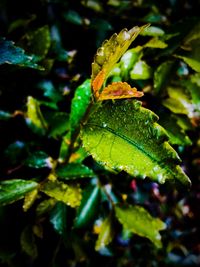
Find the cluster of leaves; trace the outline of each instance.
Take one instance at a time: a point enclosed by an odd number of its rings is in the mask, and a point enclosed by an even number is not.
[[[198,135],[200,114],[200,33],[200,21],[194,16],[178,22],[175,17],[178,1],[163,6],[141,1],[85,1],[77,2],[55,1],[32,1],[28,5],[22,1],[19,12],[14,17],[12,0],[1,3],[5,13],[1,12],[0,17],[4,26],[0,43],[1,100],[0,121],[1,138],[0,203],[0,223],[1,227],[0,260],[2,266],[37,266],[48,262],[49,266],[93,266],[99,260],[99,266],[105,263],[109,266],[172,266],[194,266],[199,264],[198,250],[196,209],[198,186],[198,172],[200,140]],[[180,14],[195,7],[185,0],[185,6],[181,10]],[[190,192],[182,191],[182,186],[187,188],[190,183],[189,176],[194,186]],[[110,30],[120,32],[109,39]],[[119,31],[122,25],[133,29]],[[140,97],[144,94],[140,101],[130,99],[134,97]],[[133,28],[132,25],[152,24]],[[165,245],[162,249],[161,234]],[[131,12],[136,14],[134,19],[130,16]],[[101,45],[106,36],[109,40]],[[92,75],[90,68],[92,60]]]

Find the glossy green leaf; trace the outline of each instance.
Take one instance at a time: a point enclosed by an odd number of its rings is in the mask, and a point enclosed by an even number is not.
[[[80,205],[82,197],[81,190],[80,186],[77,184],[70,184],[70,185],[57,181],[48,181],[42,185],[41,190],[43,192],[49,196],[54,198],[58,201],[61,201],[70,206],[74,208]]]
[[[169,81],[170,74],[172,70],[173,64],[173,62],[171,61],[168,61],[164,62],[160,65],[158,67],[154,73],[154,92],[157,94],[166,86]]]
[[[163,184],[166,180],[179,181],[186,185],[190,184],[189,178],[184,173],[178,164],[180,159],[175,151],[166,140],[166,131],[158,124],[155,122],[159,119],[154,113],[147,109],[141,107],[141,102],[135,100],[131,101],[124,101],[108,102],[103,104],[92,113],[87,123],[82,130],[82,137],[83,145],[88,152],[92,155],[95,160],[104,165],[115,170],[121,171],[123,170],[132,175],[145,178],[147,176]]]
[[[33,259],[37,258],[38,254],[38,251],[34,234],[31,226],[28,225],[22,232],[20,238],[20,242],[22,250],[23,251],[30,257]]]
[[[61,165],[56,168],[56,175],[57,175],[59,179],[66,180],[76,179],[81,178],[85,178],[94,177],[94,172],[86,166],[82,164],[76,163],[70,163],[66,165]]]
[[[65,234],[66,230],[67,222],[67,208],[65,204],[61,202],[58,202],[52,210],[50,214],[50,221],[53,226],[53,227],[57,233],[61,235]]]
[[[56,103],[62,99],[62,97],[61,92],[60,92],[57,90],[56,89],[51,81],[47,80],[44,80],[42,81],[37,85],[38,89],[42,90],[45,97]]]
[[[179,55],[176,55],[176,57],[181,59],[187,64],[194,70],[197,72],[200,72],[200,62],[197,60],[193,58],[188,57]]]
[[[78,209],[77,214],[74,225],[77,228],[81,228],[87,226],[94,218],[96,214],[99,202],[100,193],[100,189],[98,186],[92,187],[94,186],[89,186],[88,188],[84,190],[83,195],[83,196],[80,207]]]
[[[45,121],[40,109],[40,106],[37,100],[30,96],[29,96],[27,100],[27,114],[26,121],[27,123],[34,132],[42,134],[46,134],[45,133],[47,129],[47,125],[46,121]]]
[[[23,49],[19,47],[14,45],[14,42],[5,40],[6,39],[0,39],[0,65],[3,64],[11,64],[20,66],[24,67],[28,67],[32,68],[41,69],[35,62],[35,60],[34,56],[30,55],[27,55]]]
[[[12,179],[14,180],[0,181],[0,205],[3,205],[11,203],[16,201],[24,197],[26,193],[35,189],[39,186],[38,185],[36,182],[32,181],[28,181],[20,179]]]
[[[45,152],[41,151],[37,151],[28,156],[27,158],[24,162],[25,165],[30,167],[33,168],[43,168],[45,167],[52,168],[53,164],[53,162],[52,158],[48,156]]]
[[[160,248],[162,247],[161,238],[161,237],[159,233],[160,230],[164,230],[166,227],[165,223],[161,221],[161,220],[157,218],[153,218],[143,207],[138,206],[134,205],[136,206],[116,206],[115,208],[116,216],[119,221],[123,226],[126,229],[140,236],[145,237],[152,241],[156,247]]]
[[[150,66],[148,66],[146,62],[141,60],[137,62],[135,63],[137,64],[135,64],[130,72],[130,75],[131,79],[135,80],[142,79],[140,80],[145,80],[151,78],[152,74],[152,71]]]
[[[112,240],[114,235],[114,231],[111,218],[110,216],[103,221],[101,226],[100,227],[100,232],[98,236],[98,238],[95,245],[95,250],[97,250],[97,251],[103,248],[109,244]]]
[[[91,83],[90,79],[86,79],[88,80],[85,80],[83,84],[82,84],[76,89],[74,97],[72,101],[71,108],[70,117],[70,121],[72,136],[74,133],[80,126],[81,119],[82,119],[90,102],[91,98]]]

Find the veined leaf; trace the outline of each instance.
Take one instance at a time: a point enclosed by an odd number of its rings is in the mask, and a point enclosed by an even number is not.
[[[158,118],[154,113],[147,109],[141,107],[141,102],[134,100],[133,101],[128,100],[124,101],[108,102],[98,107],[91,115],[82,130],[82,137],[83,145],[88,152],[100,163],[118,171],[124,170],[130,174],[135,176],[139,176],[144,178],[147,176],[163,184],[167,179],[172,180],[178,180],[184,184],[189,185],[190,183],[189,179],[184,173],[177,163],[180,160],[176,152],[169,144],[166,140],[166,131],[158,124],[156,122]]]
[[[103,221],[101,226],[100,227],[100,232],[97,240],[95,246],[95,250],[99,250],[103,248],[107,245],[112,241],[114,232],[113,230],[111,218],[110,216]]]
[[[23,198],[26,193],[35,189],[39,186],[38,185],[36,182],[32,181],[28,181],[20,179],[12,179],[14,180],[1,181],[0,184],[0,205],[3,205],[11,203],[20,199]]]
[[[121,57],[126,51],[130,45],[134,40],[140,33],[142,31],[150,25],[145,25],[141,27],[134,27],[130,30],[124,29],[118,34],[113,34],[109,40],[106,40],[98,50],[94,58],[94,62],[92,64],[92,86],[94,91],[94,95],[98,97],[99,92],[103,83],[107,77],[111,70]]]
[[[80,207],[78,208],[77,215],[76,219],[74,224],[76,228],[80,228],[86,226],[94,217],[96,213],[98,205],[100,193],[100,189],[98,186],[94,187],[89,186],[83,193],[83,196]]]
[[[81,189],[78,184],[69,185],[58,181],[49,181],[45,183],[44,183],[41,189],[41,191],[48,195],[49,196],[54,198],[59,201],[61,201],[68,205],[72,207],[76,207],[79,206],[82,198],[81,191]]]
[[[159,248],[162,247],[161,238],[159,231],[165,229],[166,227],[165,223],[161,221],[161,220],[157,218],[153,218],[143,207],[138,206],[134,205],[136,206],[122,206],[124,207],[116,206],[115,208],[116,216],[125,229],[129,230],[134,233],[143,237],[145,237],[149,239],[153,242],[155,246]]]

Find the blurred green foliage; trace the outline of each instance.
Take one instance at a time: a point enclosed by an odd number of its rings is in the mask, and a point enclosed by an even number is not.
[[[101,265],[122,267],[135,266],[196,266],[200,265],[199,220],[200,139],[199,132],[200,110],[200,25],[199,12],[200,4],[198,0],[153,1],[149,0],[122,1],[114,0],[103,1],[97,0],[70,1],[56,0],[40,0],[20,1],[2,0],[0,6],[0,135],[0,265],[4,267],[33,266],[72,267]],[[79,136],[83,116],[90,103],[91,95],[90,86],[91,64],[98,47],[115,32],[119,32],[124,28],[130,29],[136,25],[140,26],[151,22],[151,27],[145,29],[110,72],[107,82],[125,81],[145,93],[141,105],[159,115],[158,123],[163,126],[168,136],[170,145],[180,154],[182,168],[191,179],[192,185],[190,191],[171,184],[159,184],[147,178],[142,180],[123,172],[118,172],[109,166],[103,166],[91,158],[83,148]],[[99,107],[90,120],[96,121],[103,107],[115,105],[110,102]],[[163,244],[161,248],[161,235]]]

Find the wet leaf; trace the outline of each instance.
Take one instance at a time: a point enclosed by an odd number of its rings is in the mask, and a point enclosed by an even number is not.
[[[97,100],[99,101],[113,99],[120,99],[136,97],[141,97],[143,96],[143,92],[137,91],[138,90],[134,87],[133,89],[128,83],[124,82],[113,82],[113,83],[104,88],[104,89],[100,95]]]
[[[74,97],[72,100],[70,116],[70,120],[71,130],[72,136],[74,133],[80,126],[81,119],[82,119],[90,102],[91,96],[90,79],[88,79],[76,89]]]
[[[58,234],[63,235],[66,233],[67,219],[67,208],[65,204],[61,202],[58,202],[52,210],[50,214],[50,221],[53,226],[55,230]]]
[[[97,99],[99,94],[102,86],[105,80],[114,66],[125,52],[138,35],[139,34],[147,27],[150,25],[146,25],[141,27],[137,27],[137,26],[128,31],[127,29],[123,29],[119,34],[113,34],[109,40],[106,40],[98,50],[94,58],[94,62],[92,64],[92,85],[94,94]]]
[[[29,126],[34,132],[39,133],[44,135],[47,129],[47,125],[46,121],[45,121],[40,109],[40,106],[37,100],[30,96],[29,96],[27,100],[27,114],[26,121]]]
[[[112,240],[114,235],[113,227],[111,217],[108,217],[103,221],[101,226],[100,227],[100,232],[98,236],[98,238],[95,245],[95,250],[97,250],[97,251],[103,248],[109,244]]]
[[[160,248],[162,247],[161,238],[159,231],[165,229],[166,227],[165,223],[161,221],[161,220],[157,218],[153,218],[143,207],[138,206],[134,205],[136,206],[121,206],[123,207],[117,206],[115,208],[116,216],[119,221],[123,226],[126,229],[134,233],[143,237],[145,237],[152,241],[156,247]]]
[[[23,67],[28,67],[38,69],[42,69],[35,63],[35,59],[34,56],[30,55],[27,55],[23,49],[17,46],[15,46],[14,42],[5,40],[1,38],[0,41],[0,65],[3,64],[10,64],[17,65]]]
[[[143,36],[151,36],[155,37],[162,36],[166,33],[160,28],[155,26],[150,26],[146,28],[141,32],[142,37]]]
[[[179,181],[186,185],[190,184],[189,178],[184,173],[178,164],[180,159],[175,151],[166,140],[166,132],[160,125],[156,123],[158,117],[151,111],[142,107],[140,102],[135,100],[108,102],[98,107],[91,115],[83,129],[81,134],[84,148],[92,155],[94,159],[103,165],[118,171],[125,171],[132,175],[145,178],[147,176],[163,184],[166,180]]]
[[[94,186],[89,186],[88,188],[84,190],[83,195],[83,196],[80,207],[78,209],[77,214],[74,225],[77,228],[81,228],[87,226],[94,218],[97,212],[98,205],[99,203],[100,193],[100,189],[98,186],[92,187]]]
[[[129,76],[129,72],[134,65],[139,59],[141,56],[141,48],[132,48],[134,49],[130,49],[123,54],[120,60],[120,65],[121,73],[122,77],[128,78]]]
[[[49,196],[54,198],[58,201],[61,201],[66,204],[74,208],[80,205],[82,197],[80,186],[77,184],[71,184],[69,185],[62,182],[56,181],[49,181],[45,183],[44,183],[42,187],[41,186],[41,191],[48,195]]]
[[[66,180],[77,179],[81,178],[85,178],[94,177],[94,172],[86,166],[82,164],[76,163],[70,163],[66,165],[61,165],[57,168],[56,169],[56,175],[57,175],[59,179]]]
[[[28,181],[20,179],[12,179],[14,180],[0,181],[0,205],[5,205],[16,201],[24,197],[26,193],[35,189],[39,186],[38,185],[36,182],[32,181]]]

